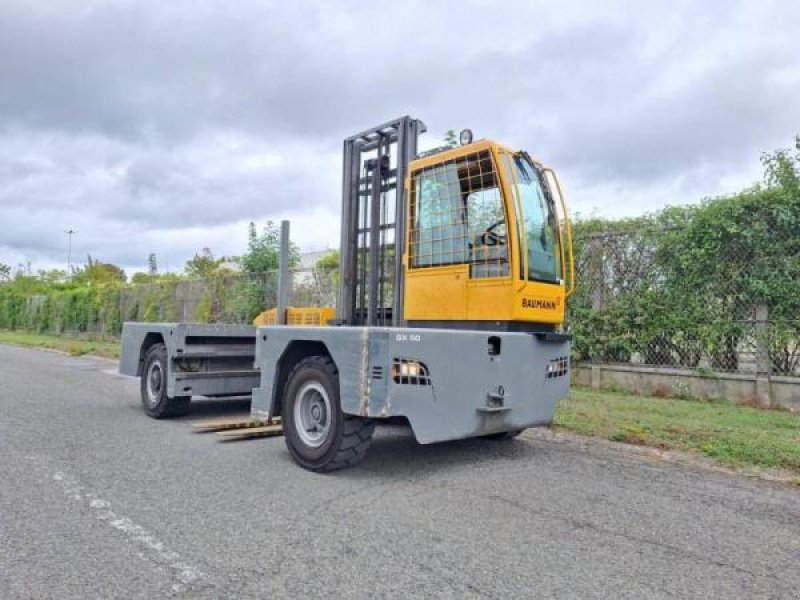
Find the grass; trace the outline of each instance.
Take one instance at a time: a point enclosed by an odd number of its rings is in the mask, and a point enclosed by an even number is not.
[[[672,449],[697,451],[727,465],[736,467],[751,466],[785,469],[800,479],[800,415],[782,411],[757,409],[721,401],[708,402],[699,400],[645,397],[613,392],[574,388],[570,397],[559,404],[555,420],[555,427],[586,435],[603,437],[615,441]]]
[[[73,356],[92,355],[110,358],[119,358],[120,352],[120,343],[115,341],[104,341],[82,340],[66,337],[30,333],[18,331],[0,330],[0,343],[35,348],[43,348],[56,350],[68,353]]]

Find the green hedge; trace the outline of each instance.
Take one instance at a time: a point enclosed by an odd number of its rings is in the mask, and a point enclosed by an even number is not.
[[[796,186],[756,187],[734,196],[707,201],[695,206],[671,207],[651,216],[619,221],[591,220],[575,224],[575,247],[578,271],[576,292],[569,303],[575,359],[626,363],[634,359],[642,363],[696,368],[705,364],[713,370],[738,371],[742,355],[753,354],[759,343],[768,349],[773,373],[792,374],[800,367],[800,195]],[[769,320],[764,328],[755,322],[759,305],[768,308]]]
[[[18,329],[46,333],[89,333],[102,336],[119,336],[123,321],[164,322],[184,321],[206,323],[214,322],[249,323],[260,312],[275,303],[277,277],[273,273],[259,277],[222,275],[210,277],[204,280],[188,280],[175,277],[137,285],[113,283],[71,288],[64,286],[50,288],[39,286],[0,285],[0,328],[14,330]]]
[[[120,313],[120,296],[123,286],[108,284],[84,288],[44,290],[34,293],[17,289],[12,285],[0,286],[0,328],[11,329],[24,329],[41,333],[84,332],[115,335],[121,330],[122,317]]]

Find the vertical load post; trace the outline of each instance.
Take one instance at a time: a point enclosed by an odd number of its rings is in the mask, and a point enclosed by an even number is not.
[[[289,264],[289,248],[290,224],[288,220],[281,220],[279,264],[279,272],[276,315],[276,324],[281,325],[286,325],[286,314],[288,306],[288,300],[290,283]]]
[[[340,256],[340,282],[337,306],[337,322],[348,325],[403,326],[403,254],[405,250],[406,213],[405,182],[409,162],[417,156],[417,137],[427,129],[421,121],[405,116],[346,139],[344,143],[343,186]]]

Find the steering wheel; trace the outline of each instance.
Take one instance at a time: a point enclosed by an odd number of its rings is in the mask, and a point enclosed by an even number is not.
[[[481,235],[478,238],[483,246],[491,246],[504,245],[506,242],[506,235],[497,233],[494,230],[498,227],[505,224],[505,220],[500,220],[487,227]]]

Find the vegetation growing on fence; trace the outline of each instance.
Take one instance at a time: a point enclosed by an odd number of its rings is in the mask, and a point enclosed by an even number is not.
[[[128,285],[124,272],[118,267],[89,257],[85,266],[75,270],[70,276],[60,271],[41,272],[36,276],[20,271],[12,278],[10,269],[3,268],[0,275],[0,329],[33,331],[39,333],[90,333],[101,337],[119,335],[123,321],[175,321],[248,323],[256,314],[276,303],[279,234],[276,225],[269,223],[259,232],[252,223],[249,230],[247,252],[238,260],[240,271],[225,267],[226,259],[217,259],[207,247],[187,262],[184,274],[158,274],[155,254],[149,257],[149,273],[136,273]],[[297,248],[291,247],[291,265],[297,263]]]
[[[740,193],[689,206],[671,207],[651,216],[615,221],[595,219],[576,223],[576,257],[579,275],[576,292],[570,303],[571,322],[575,336],[574,351],[577,359],[610,362],[629,362],[731,371],[740,370],[741,357],[765,348],[772,373],[793,374],[800,365],[800,140],[796,155],[783,150],[764,157],[765,182]]]

